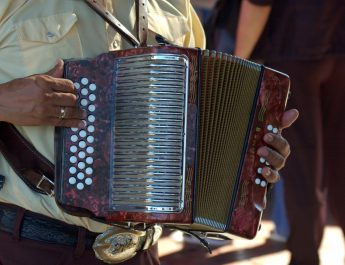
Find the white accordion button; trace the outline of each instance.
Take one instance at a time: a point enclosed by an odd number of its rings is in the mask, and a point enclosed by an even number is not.
[[[266,187],[267,183],[266,181],[261,181],[261,185],[260,183],[261,187]]]
[[[96,86],[95,84],[91,84],[90,83],[89,88],[91,91],[95,91],[97,87]]]
[[[81,94],[84,96],[88,95],[89,92],[88,91],[86,88],[84,88],[81,90]]]
[[[79,170],[80,169],[84,169],[86,165],[84,162],[79,162],[78,165]]]
[[[87,165],[88,164],[92,164],[93,162],[93,158],[91,157],[87,157],[86,160]]]
[[[89,167],[85,169],[85,173],[89,175],[91,175],[93,173],[93,169]]]
[[[70,149],[71,152],[73,153],[77,152],[78,148],[75,146],[71,146]]]
[[[78,140],[78,139],[77,135],[72,135],[71,138],[72,143],[73,142],[77,142]]]
[[[87,153],[92,154],[94,152],[94,148],[90,146],[88,147],[87,147],[86,151]]]
[[[84,184],[82,183],[78,183],[77,186],[78,191],[79,190],[83,190],[84,188]]]
[[[81,105],[85,107],[86,106],[88,105],[88,100],[84,99],[82,99],[80,103]]]
[[[86,180],[85,178],[85,184],[87,185],[91,185],[92,183],[92,179],[91,178],[87,178]]]
[[[90,81],[86,78],[82,78],[81,81],[81,82],[83,85],[87,85],[89,82]]]
[[[95,105],[89,105],[88,109],[90,112],[94,112],[95,110]]]
[[[72,128],[70,129],[74,132],[76,132],[80,129],[76,128]]]
[[[88,136],[87,139],[88,144],[89,143],[93,143],[94,141],[94,137],[92,136]]]
[[[82,151],[78,153],[78,157],[82,159],[84,159],[86,157],[86,153]]]
[[[85,138],[87,134],[85,130],[82,130],[79,132],[79,136],[84,138],[84,136]]]
[[[272,132],[273,130],[273,133],[277,134],[279,130],[277,129],[279,128],[273,128]]]
[[[89,97],[90,102],[91,101],[95,101],[96,99],[96,95],[94,94],[90,94]]]
[[[257,173],[262,174],[262,170],[264,170],[262,168],[258,168],[257,171]]]
[[[272,125],[268,125],[267,128],[268,131],[272,131],[273,130],[273,126]]]
[[[76,163],[77,161],[77,157],[73,156],[70,157],[70,162],[72,163]]]
[[[88,117],[88,121],[92,123],[93,122],[95,121],[95,116],[93,115],[89,115]]]
[[[86,142],[84,141],[80,141],[79,144],[80,149],[81,148],[85,148],[86,146]]]
[[[91,125],[87,127],[88,132],[93,133],[95,131],[95,127],[92,125]]]
[[[80,172],[77,174],[77,178],[81,180],[84,179],[85,175],[84,173]]]
[[[80,84],[76,82],[75,81],[74,86],[76,89],[80,89]]]
[[[267,161],[262,157],[260,157],[260,163],[265,163]]]
[[[76,184],[77,180],[75,179],[77,178],[71,177],[69,179],[69,184],[73,185]]]
[[[259,178],[256,178],[255,180],[255,184],[258,185],[260,185],[261,181]]]
[[[78,170],[74,167],[70,167],[69,170],[70,174],[75,174],[77,171]]]

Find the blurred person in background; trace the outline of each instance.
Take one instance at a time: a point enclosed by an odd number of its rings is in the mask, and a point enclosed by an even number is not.
[[[206,47],[211,50],[233,54],[234,50],[235,42],[235,38],[237,27],[238,17],[240,9],[241,4],[241,0],[218,0],[209,14],[206,21],[205,20],[204,25],[206,36]]]
[[[200,19],[203,25],[205,23],[213,9],[217,0],[191,0],[191,2]]]
[[[286,247],[292,252],[290,265],[315,265],[319,264],[318,250],[323,236],[323,232],[326,221],[327,204],[338,225],[345,231],[345,209],[343,205],[345,197],[343,190],[345,183],[343,168],[345,161],[345,120],[342,115],[345,98],[345,83],[343,79],[345,75],[345,2],[341,0],[320,0],[316,1],[298,0],[243,0],[240,15],[236,38],[235,55],[244,58],[250,58],[254,60],[263,60],[266,65],[286,73],[291,77],[292,93],[288,103],[290,107],[298,108],[300,112],[300,117],[295,126],[286,132],[286,137],[291,141],[292,155],[282,174],[285,178],[285,194],[288,220],[290,225],[290,233]]]

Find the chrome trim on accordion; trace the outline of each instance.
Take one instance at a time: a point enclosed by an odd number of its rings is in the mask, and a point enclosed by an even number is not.
[[[180,212],[183,208],[184,200],[186,136],[187,128],[188,84],[189,62],[185,56],[173,54],[147,54],[128,57],[118,58],[115,63],[115,113],[112,126],[115,145],[113,149],[112,165],[113,177],[110,181],[110,209],[121,211],[154,212]]]

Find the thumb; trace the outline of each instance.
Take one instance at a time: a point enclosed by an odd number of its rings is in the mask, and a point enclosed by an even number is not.
[[[62,59],[57,59],[55,66],[50,70],[47,73],[46,71],[46,75],[47,75],[57,78],[62,78],[63,76],[63,72],[64,68],[63,70],[64,63]]]
[[[291,126],[296,120],[298,118],[299,114],[298,110],[294,109],[290,109],[290,110],[285,111],[283,115],[281,125],[281,129],[287,128]]]

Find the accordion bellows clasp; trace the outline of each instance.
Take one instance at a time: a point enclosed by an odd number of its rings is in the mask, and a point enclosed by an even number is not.
[[[73,81],[78,91],[78,104],[88,112],[86,129],[58,128],[56,136],[56,199],[60,206],[71,213],[99,218],[109,223],[137,222],[142,223],[160,223],[172,225],[188,230],[210,232],[228,232],[242,237],[251,238],[256,234],[265,204],[267,183],[261,175],[261,170],[266,161],[256,155],[256,149],[263,144],[261,139],[267,131],[277,133],[280,119],[285,107],[289,89],[289,78],[283,74],[255,63],[226,54],[213,51],[165,46],[110,52],[89,60],[70,60],[65,63],[65,77]]]

